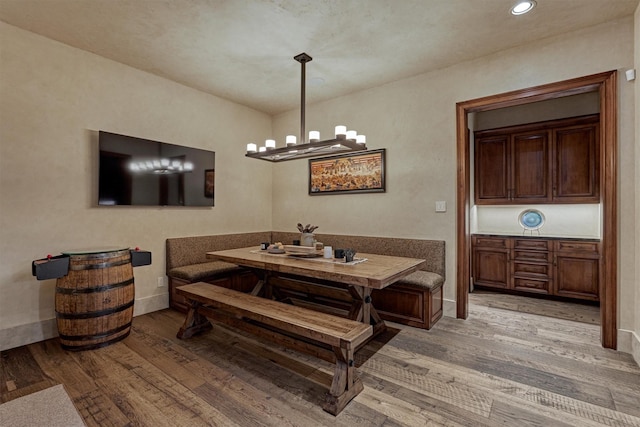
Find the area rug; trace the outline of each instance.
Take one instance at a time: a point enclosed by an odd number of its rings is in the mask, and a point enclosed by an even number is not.
[[[60,384],[41,391],[30,394],[10,401],[0,405],[0,426],[23,427],[37,427],[41,426],[54,427],[84,427],[85,424],[62,385]]]

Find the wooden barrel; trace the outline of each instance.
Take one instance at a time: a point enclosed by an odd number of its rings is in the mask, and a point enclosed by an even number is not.
[[[135,290],[131,257],[129,249],[120,249],[112,251],[102,252],[69,253],[70,258],[69,271],[67,275],[56,280],[55,307],[58,331],[63,349],[78,351],[103,347],[126,338],[130,332],[133,314]]]

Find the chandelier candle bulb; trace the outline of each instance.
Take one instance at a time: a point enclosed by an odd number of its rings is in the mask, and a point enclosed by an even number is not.
[[[366,143],[366,136],[364,135],[357,135],[356,138],[356,143],[359,144],[365,145]]]
[[[292,135],[287,135],[286,138],[286,146],[291,146],[296,145],[296,136]]]
[[[254,143],[250,143],[248,144],[247,145],[247,153],[253,153],[257,152],[257,145]]]
[[[340,125],[339,125],[335,127],[335,137],[338,139],[345,139],[346,135],[346,126]]]
[[[265,145],[267,150],[274,149],[276,146],[275,140],[271,139],[268,139],[265,141]]]
[[[346,139],[353,141],[356,141],[357,131],[353,130],[348,130],[346,133]]]
[[[309,134],[309,142],[316,142],[320,141],[320,135],[319,131],[310,131]]]
[[[262,147],[259,147],[259,152],[266,152],[267,150],[268,149],[264,146],[260,146]]]

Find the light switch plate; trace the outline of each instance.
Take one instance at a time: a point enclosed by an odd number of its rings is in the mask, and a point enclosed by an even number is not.
[[[438,212],[446,212],[446,201],[436,201],[435,204],[435,211]]]

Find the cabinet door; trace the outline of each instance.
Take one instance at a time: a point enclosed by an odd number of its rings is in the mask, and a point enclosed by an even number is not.
[[[560,241],[555,241],[554,265],[555,263],[554,294],[560,296],[598,301],[599,297],[600,269],[599,242],[595,241]]]
[[[489,137],[479,138],[475,140],[475,200],[476,204],[487,204],[504,203],[509,200],[508,186],[509,178],[508,171],[509,145],[510,139],[509,134]]]
[[[472,258],[473,279],[475,285],[504,289],[509,288],[510,279],[509,262],[510,242],[508,238],[496,238],[481,236],[473,236],[472,243]]]
[[[570,126],[562,128],[554,129],[554,143],[553,200],[558,203],[584,202],[599,202],[599,127],[597,123],[584,125]]]
[[[510,198],[513,203],[545,203],[551,199],[551,191],[549,167],[549,151],[550,147],[548,130],[514,135],[511,144],[510,186]]]
[[[559,296],[591,300],[595,301],[599,300],[599,260],[573,256],[556,254],[556,273],[554,282],[555,286],[555,294]]]

